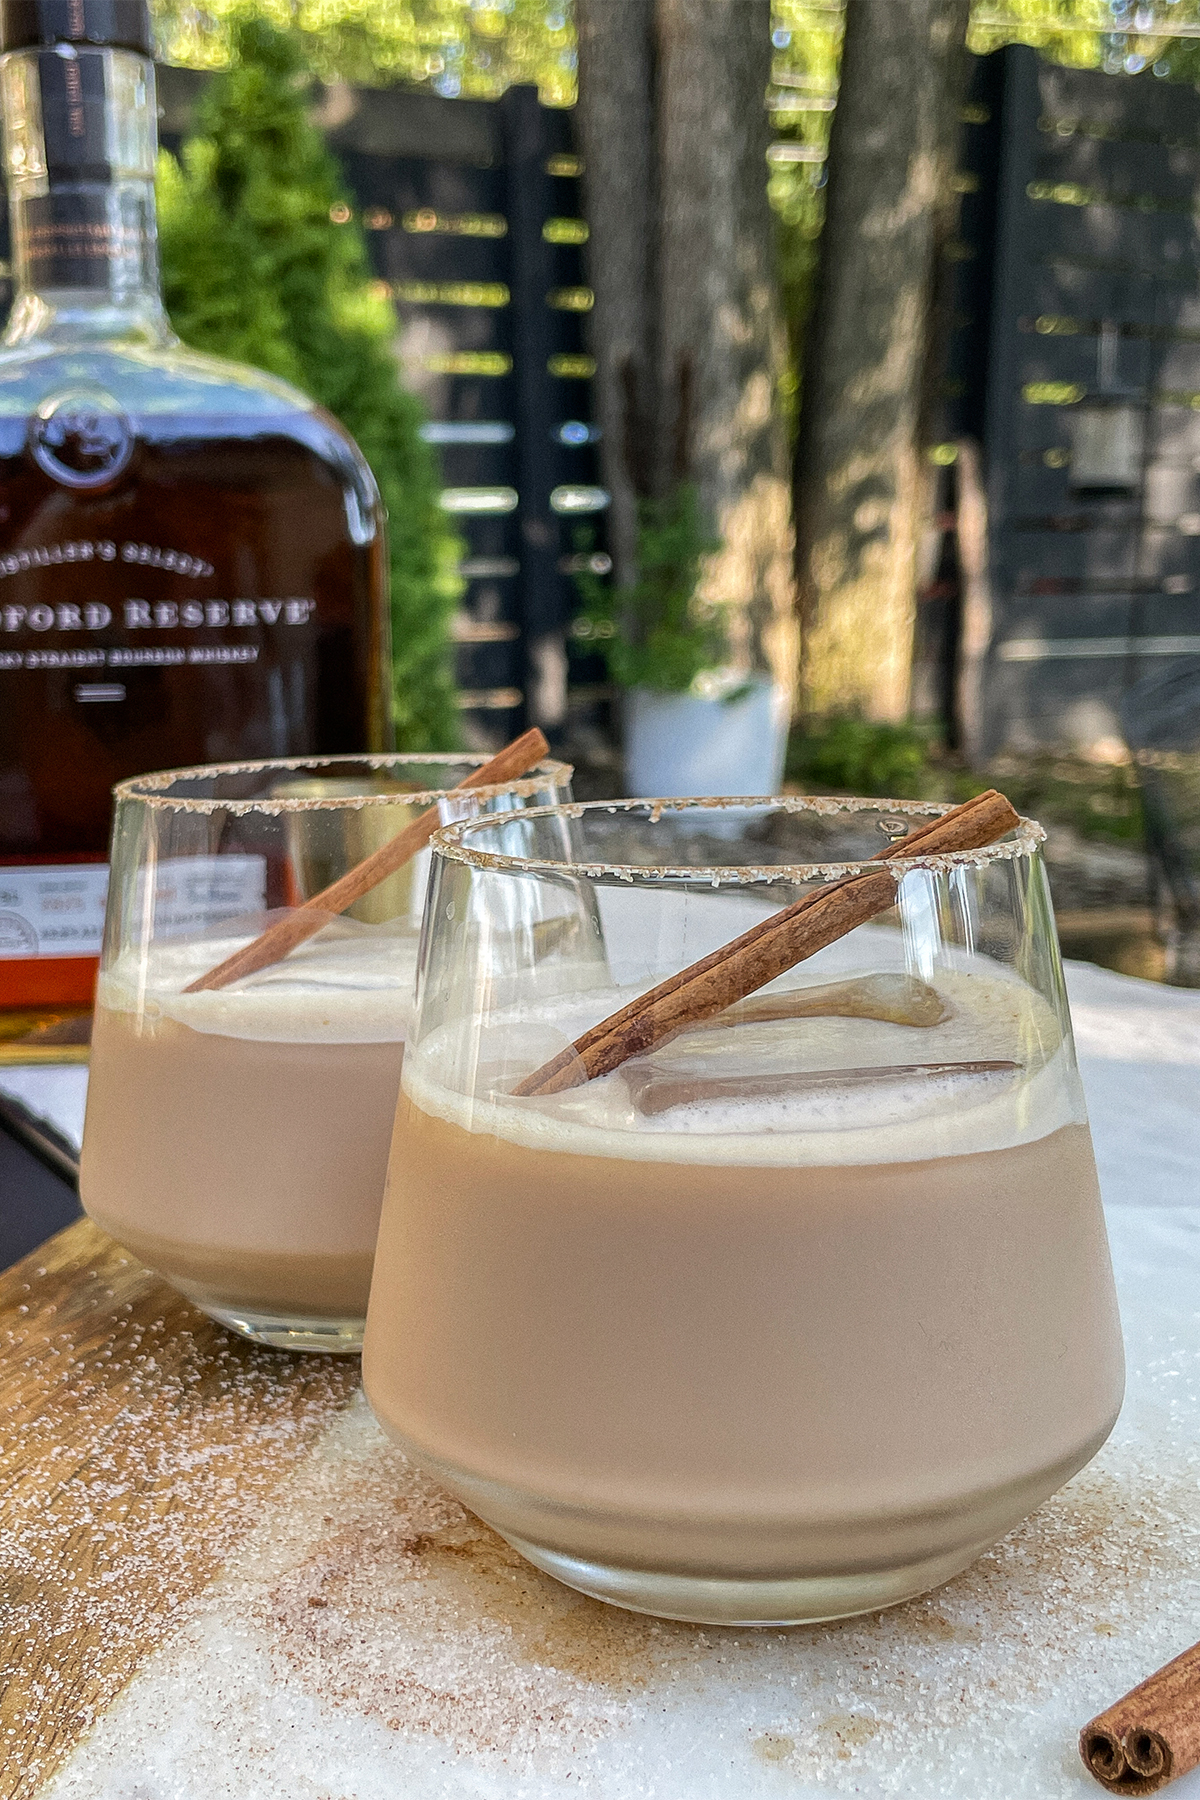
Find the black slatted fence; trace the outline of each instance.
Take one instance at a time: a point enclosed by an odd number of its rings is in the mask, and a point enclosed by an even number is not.
[[[1052,66],[1025,47],[1011,47],[978,63],[966,116],[961,230],[952,246],[954,328],[947,374],[946,435],[982,438],[989,518],[991,630],[981,690],[983,751],[1059,745],[1094,750],[1120,742],[1122,696],[1149,672],[1200,652],[1200,93],[1152,76],[1118,77]]]

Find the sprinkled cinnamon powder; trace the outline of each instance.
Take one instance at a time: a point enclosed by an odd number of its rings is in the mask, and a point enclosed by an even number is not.
[[[353,1511],[335,1501],[337,1523],[266,1595],[258,1607],[279,1675],[311,1690],[315,1697],[407,1733],[428,1733],[461,1750],[549,1754],[554,1764],[605,1732],[624,1714],[623,1699],[645,1688],[673,1637],[690,1648],[694,1632],[605,1607],[538,1575],[507,1544],[393,1452],[378,1447],[359,1472]]]

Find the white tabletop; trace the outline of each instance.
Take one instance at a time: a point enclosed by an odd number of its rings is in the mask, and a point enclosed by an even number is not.
[[[51,1126],[60,1138],[77,1152],[82,1144],[88,1073],[85,1065],[0,1065],[0,1094],[15,1101],[35,1119]]]
[[[1127,1404],[1112,1439],[1091,1466],[969,1571],[930,1597],[870,1618],[790,1631],[700,1630],[637,1618],[584,1601],[528,1569],[386,1447],[362,1403],[338,1420],[225,1571],[44,1791],[53,1800],[585,1800],[832,1800],[836,1796],[902,1796],[909,1800],[1083,1800],[1102,1791],[1082,1770],[1075,1746],[1081,1724],[1200,1635],[1200,997],[1073,965],[1069,979],[1130,1355]],[[1180,1800],[1200,1800],[1200,1770],[1169,1790]]]

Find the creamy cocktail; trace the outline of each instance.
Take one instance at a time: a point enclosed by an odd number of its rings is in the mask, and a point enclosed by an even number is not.
[[[535,732],[490,760],[466,757],[383,757],[214,767],[141,778],[118,789],[105,946],[97,992],[80,1186],[85,1208],[106,1230],[213,1316],[260,1341],[300,1349],[356,1350],[359,1346],[415,979],[430,833],[438,822],[552,797],[566,789],[570,770],[544,761],[524,777],[545,746]]]
[[[539,1566],[598,1596],[678,1617],[747,1622],[838,1616],[908,1597],[958,1571],[1090,1459],[1113,1425],[1123,1392],[1121,1343],[1090,1140],[1065,1020],[1043,993],[991,957],[948,947],[926,977],[884,975],[914,1002],[852,1016],[882,982],[867,953],[904,957],[900,932],[867,927],[859,972],[830,985],[832,1014],[799,1017],[818,970],[799,968],[757,1003],[746,1003],[601,1077],[557,1093],[514,1097],[521,1079],[637,996],[634,986],[570,991],[570,977],[531,970],[527,1002],[417,1028],[405,1070],[363,1357],[368,1396],[385,1429]],[[458,841],[482,848],[489,838],[471,828]]]
[[[162,948],[139,965],[137,986],[119,965],[101,977],[93,1030],[93,1071],[81,1182],[86,1209],[105,1229],[189,1296],[226,1321],[269,1330],[269,1321],[308,1320],[316,1338],[358,1340],[365,1310],[413,986],[417,938],[339,939],[333,927],[281,964],[227,990],[187,994],[181,988],[240,940]]]

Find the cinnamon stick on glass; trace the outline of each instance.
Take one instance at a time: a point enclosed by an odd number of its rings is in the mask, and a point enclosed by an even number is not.
[[[591,1029],[514,1088],[515,1096],[532,1096],[562,1091],[609,1073],[630,1058],[648,1052],[740,1000],[890,906],[896,897],[899,877],[887,866],[849,876],[815,890],[698,962],[676,974]],[[981,848],[1017,826],[1020,817],[1003,794],[992,789],[926,823],[879,851],[870,861],[948,853]]]
[[[1084,1727],[1079,1740],[1080,1753],[1086,1768],[1111,1793],[1126,1795],[1151,1794],[1200,1764],[1200,1642],[1148,1678]]]
[[[302,903],[241,949],[189,984],[184,993],[218,989],[280,960],[321,929],[330,917],[346,910],[382,880],[395,873],[426,845],[441,821],[436,803],[398,832],[396,836],[325,889]],[[504,783],[527,773],[548,754],[549,746],[543,734],[535,728],[524,733],[448,791],[456,791]]]

